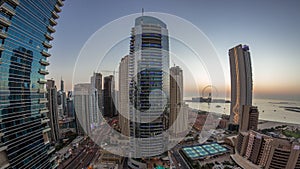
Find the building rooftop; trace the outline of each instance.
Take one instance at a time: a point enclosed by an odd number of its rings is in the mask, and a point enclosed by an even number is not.
[[[187,157],[193,160],[202,159],[207,158],[205,157],[212,156],[222,154],[229,151],[229,149],[217,143],[208,143],[206,144],[205,144],[189,146],[182,148],[182,150]]]

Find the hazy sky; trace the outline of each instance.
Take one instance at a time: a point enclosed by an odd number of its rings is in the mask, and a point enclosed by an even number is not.
[[[53,47],[50,51],[51,54],[48,78],[53,78],[58,82],[62,76],[65,81],[65,85],[68,91],[72,89],[71,84],[73,71],[76,59],[81,49],[90,36],[100,28],[106,24],[114,20],[127,15],[140,12],[142,7],[148,12],[158,12],[167,13],[178,16],[187,20],[196,26],[209,38],[216,49],[222,63],[227,81],[226,87],[230,89],[230,75],[229,68],[228,49],[241,43],[249,45],[252,59],[253,76],[255,97],[300,99],[300,78],[299,74],[300,70],[300,58],[298,50],[300,43],[300,1],[296,0],[292,1],[268,0],[269,1],[254,0],[250,1],[234,0],[219,1],[215,0],[206,1],[196,0],[153,0],[149,1],[139,0],[121,0],[117,1],[113,0],[106,1],[98,0],[67,0],[58,20],[58,24],[55,28]],[[129,31],[130,28],[123,28]]]

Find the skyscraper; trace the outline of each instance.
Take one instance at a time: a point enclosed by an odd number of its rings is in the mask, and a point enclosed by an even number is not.
[[[129,55],[125,55],[127,56],[123,57],[120,63],[119,68],[119,97],[118,101],[119,119],[119,124],[121,132],[123,135],[128,136],[130,135],[129,130],[129,74],[128,76],[129,70]]]
[[[61,82],[60,86],[61,86],[60,90],[63,91],[64,91],[64,82],[62,78],[61,77]]]
[[[64,90],[64,82],[62,78],[61,77],[60,85],[60,89],[57,94],[58,98],[58,103],[59,113],[59,117],[61,118],[65,115],[66,109],[66,92]]]
[[[183,73],[182,69],[178,66],[174,67],[171,67],[170,70],[170,108],[169,123],[168,127],[171,131],[174,136],[187,130],[188,126],[187,125],[187,118],[188,114],[182,109],[186,109],[186,107],[184,107],[183,96]]]
[[[59,130],[58,117],[58,113],[57,94],[57,89],[55,85],[55,81],[53,80],[47,80],[46,88],[47,90],[47,94],[46,94],[48,102],[47,105],[49,112],[47,112],[47,117],[50,119],[49,124],[51,129],[50,134],[51,141],[55,143],[56,142],[59,140]]]
[[[89,83],[86,83],[82,84],[76,84],[74,87],[74,102],[77,119],[79,121],[82,128],[86,134],[90,135],[95,128],[99,125],[99,119],[97,119],[97,113],[99,113],[98,108],[98,106],[97,93],[94,87]]]
[[[91,84],[95,86],[94,87],[97,89],[98,97],[97,95],[98,99],[98,105],[100,112],[103,112],[102,107],[103,107],[102,94],[102,74],[100,73],[94,73],[92,77],[91,78]]]
[[[257,129],[259,114],[257,107],[248,105],[243,105],[242,114],[241,113],[241,118],[243,122],[240,124],[239,129],[240,131],[257,130]]]
[[[56,13],[61,11],[60,7],[63,6],[62,0],[34,1],[22,0],[1,0],[0,3],[0,43],[0,60],[1,78],[0,91],[1,95],[0,104],[0,135],[1,139],[0,146],[0,168],[49,168],[58,166],[53,162],[55,158],[50,157],[55,149],[51,147],[48,140],[47,133],[51,130],[47,124],[42,121],[46,116],[46,112],[50,111],[46,107],[47,100],[45,94],[45,76],[49,72],[45,69],[49,64],[46,57],[49,57],[48,49],[53,46],[49,43],[54,38],[50,35],[56,30],[52,27],[58,23],[54,20],[59,17]]]
[[[130,135],[132,139],[130,140],[132,157],[145,157],[156,156],[162,153],[166,150],[165,141],[165,136],[163,135],[164,125],[164,118],[168,110],[169,82],[169,47],[168,32],[166,24],[159,19],[149,16],[143,16],[136,18],[135,25],[132,29],[130,44],[130,65],[129,72],[130,84],[129,88],[130,96]],[[131,158],[127,164],[132,168],[139,168],[141,163],[137,162],[138,160]]]
[[[66,113],[68,117],[75,118],[75,113],[74,115],[75,112],[74,107],[74,103],[72,98],[72,94],[71,93],[73,92],[69,91],[68,93],[67,104],[67,109]]]
[[[112,117],[116,115],[114,95],[114,77],[115,76],[112,75],[104,77],[104,84],[103,97],[104,103],[103,101],[104,110],[103,115],[107,117]]]
[[[231,75],[231,101],[230,118],[230,122],[232,125],[241,126],[241,123],[243,123],[243,119],[241,118],[243,110],[243,105],[252,105],[252,74],[251,61],[250,56],[249,47],[245,45],[239,45],[229,50],[230,69]]]

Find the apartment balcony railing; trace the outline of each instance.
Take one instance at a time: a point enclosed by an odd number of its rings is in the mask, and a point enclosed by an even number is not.
[[[41,122],[42,124],[46,123],[50,121],[50,119],[46,118],[45,119],[41,119]]]
[[[1,30],[0,33],[0,38],[5,39],[8,37],[7,33],[3,30]]]
[[[53,40],[54,38],[50,35],[51,34],[47,32],[46,34],[45,32],[45,37],[49,40]]]
[[[48,51],[43,50],[42,49],[41,54],[46,57],[50,57],[52,55],[47,52]]]
[[[44,66],[47,66],[51,64],[45,59],[40,59],[40,64]]]
[[[39,98],[39,102],[40,104],[45,103],[47,103],[49,101],[45,98]]]
[[[47,128],[43,129],[42,132],[45,133],[51,131],[51,129],[48,125]]]
[[[54,19],[58,19],[59,17],[59,15],[54,11],[52,11],[52,16]]]
[[[58,13],[62,11],[61,10],[60,7],[56,4],[54,9],[56,9],[54,10]]]
[[[0,44],[0,51],[3,51],[5,49],[3,44]]]
[[[55,159],[56,161],[57,156],[55,155],[50,158],[50,162],[54,161]]]
[[[11,25],[11,21],[5,17],[4,16],[0,16],[0,21],[1,25],[5,26],[6,27],[10,26]]]
[[[52,166],[52,169],[56,169],[59,165],[60,164],[56,163]]]
[[[47,154],[50,154],[55,151],[55,147],[50,147],[48,151],[47,150]]]
[[[64,3],[60,0],[58,0],[57,3],[60,7],[64,6]]]
[[[38,81],[38,83],[43,84],[47,83],[47,80],[40,78]]]
[[[56,32],[55,31],[55,29],[50,25],[46,28],[52,33]]]
[[[18,6],[20,4],[19,0],[7,0],[7,1],[16,6]]]
[[[50,111],[47,109],[40,109],[39,113],[40,111],[40,114],[47,113]]]
[[[11,7],[6,4],[4,4],[0,6],[1,11],[2,11],[7,14],[13,16],[16,14],[15,10]]]
[[[57,22],[52,18],[50,18],[49,21],[50,21],[50,25],[53,26],[57,25]]]
[[[38,89],[38,93],[47,93],[47,90],[43,88],[39,88],[41,89]]]
[[[52,48],[52,45],[45,41],[43,43],[44,47],[48,48]]]
[[[39,73],[43,75],[45,75],[49,74],[49,71],[45,69],[39,69]]]

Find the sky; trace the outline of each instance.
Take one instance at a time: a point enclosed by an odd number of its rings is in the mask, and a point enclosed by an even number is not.
[[[221,1],[213,0],[209,1],[195,0],[153,0],[149,1],[139,0],[111,0],[107,1],[99,0],[67,0],[61,11],[57,26],[55,26],[56,31],[53,35],[55,39],[52,42],[53,47],[49,52],[53,55],[49,58],[51,65],[48,67],[50,74],[46,77],[55,79],[58,86],[61,76],[65,81],[66,90],[72,90],[72,78],[75,64],[82,48],[89,38],[99,29],[109,23],[121,17],[136,13],[140,13],[142,8],[147,12],[160,12],[174,15],[184,19],[191,23],[201,30],[210,41],[216,50],[224,72],[226,93],[228,94],[230,89],[230,77],[228,51],[231,48],[239,44],[248,44],[250,48],[252,62],[254,93],[254,98],[268,98],[300,100],[300,78],[299,74],[300,70],[300,58],[298,50],[300,42],[300,1],[296,0],[292,1],[268,0],[264,1],[256,0],[249,1],[237,0],[231,0]],[[122,29],[130,31],[131,27],[121,27],[117,29]],[[91,74],[86,77],[87,82]]]

